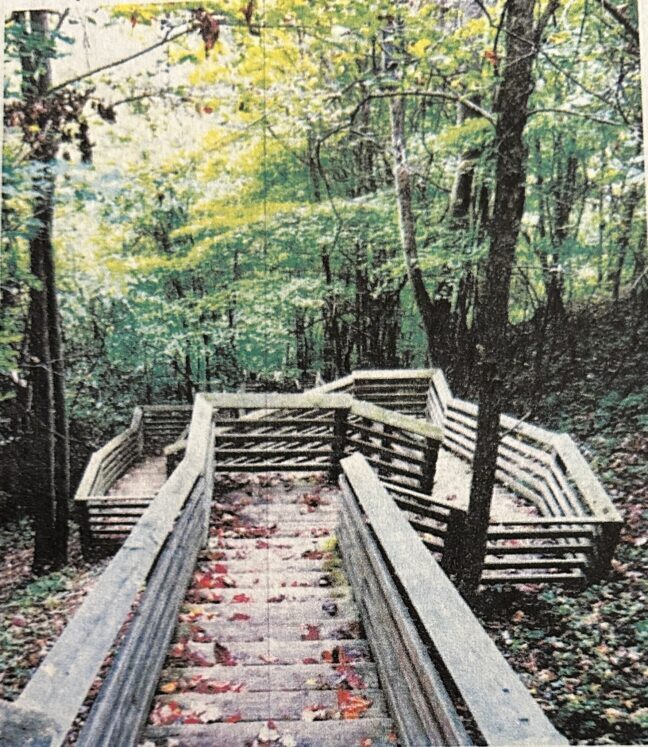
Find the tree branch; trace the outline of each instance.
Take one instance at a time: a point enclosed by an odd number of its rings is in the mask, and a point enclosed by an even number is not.
[[[384,91],[377,93],[370,93],[359,103],[353,111],[350,118],[353,121],[361,108],[366,102],[374,99],[380,99],[398,97],[436,98],[463,104],[465,106],[486,119],[490,124],[495,125],[495,119],[494,115],[481,107],[465,96],[461,96],[443,91],[430,91],[400,90],[396,89],[392,91]]]
[[[601,124],[616,127],[627,127],[626,123],[615,121],[602,117],[584,112],[573,110],[558,108],[552,108],[548,107],[531,110],[528,115],[531,116],[542,113],[552,113],[563,114],[571,116],[578,117],[592,121]]]
[[[639,46],[639,31],[625,15],[609,0],[600,0],[602,7],[621,25],[637,46]]]
[[[48,92],[48,95],[104,71],[126,63],[138,58],[150,52],[187,34],[194,29],[192,25],[177,34],[172,34],[173,29],[170,29],[161,40],[139,51],[118,60],[110,62],[81,74],[50,88]]]

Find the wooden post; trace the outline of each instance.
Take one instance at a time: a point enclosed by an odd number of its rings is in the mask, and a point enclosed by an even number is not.
[[[347,424],[349,412],[348,408],[336,409],[334,412],[333,439],[331,458],[331,464],[329,470],[329,481],[335,483],[341,472],[340,460],[345,457],[345,452],[347,436]]]
[[[392,427],[387,424],[384,424],[382,430],[383,437],[381,440],[381,444],[382,448],[386,449],[391,451],[391,442],[389,436],[395,431]],[[382,455],[381,458],[383,462],[390,463],[392,460],[392,454],[388,455]]]
[[[604,579],[609,571],[614,552],[618,543],[622,524],[615,522],[611,522],[602,525],[599,530],[596,540],[596,545],[591,565],[587,571],[587,577],[588,583],[595,583]]]
[[[437,439],[426,437],[425,442],[424,454],[421,479],[421,491],[427,495],[431,495],[433,487],[440,443]]]
[[[444,539],[444,547],[441,565],[444,570],[447,574],[453,574],[458,572],[461,568],[464,544],[464,539],[466,515],[465,511],[457,508],[452,508],[448,517],[446,532]]]
[[[79,527],[82,555],[85,561],[92,558],[92,537],[90,527],[88,504],[86,500],[81,501],[77,501],[77,506],[79,521]]]

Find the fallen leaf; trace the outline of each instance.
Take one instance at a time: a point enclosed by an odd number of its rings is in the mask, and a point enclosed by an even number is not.
[[[342,719],[347,720],[359,719],[371,706],[373,701],[367,697],[355,695],[350,691],[346,690],[337,690],[337,696],[338,706],[340,710]]]
[[[306,624],[306,631],[302,633],[301,638],[303,640],[320,640],[320,626],[310,624]]]

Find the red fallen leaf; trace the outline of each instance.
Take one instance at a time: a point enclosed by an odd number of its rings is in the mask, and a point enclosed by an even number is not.
[[[249,615],[242,613],[237,612],[228,618],[229,621],[246,621],[250,619],[250,615]]]
[[[304,664],[317,664],[319,663],[317,659],[311,657],[307,657],[302,660],[303,665]]]
[[[261,540],[257,540],[256,544],[255,542],[255,547],[258,549],[268,549],[270,546],[268,542]]]
[[[322,527],[319,528],[315,527],[310,530],[311,536],[316,538],[328,536],[330,535],[330,529]]]
[[[242,717],[240,711],[238,711],[225,718],[225,722],[228,723],[237,723],[242,720]]]
[[[372,700],[363,696],[355,695],[350,690],[337,690],[337,696],[338,706],[341,712],[342,719],[347,720],[359,719],[371,706],[373,702]]]
[[[217,642],[214,645],[214,655],[216,664],[220,664],[226,666],[235,666],[237,663],[236,659],[234,658],[228,648]]]
[[[198,682],[197,682],[194,689],[197,693],[204,694],[212,693],[213,694],[220,694],[228,692],[231,690],[231,683],[227,681],[222,682],[208,679],[204,679]]]
[[[211,662],[206,658],[202,652],[193,650],[187,650],[183,658],[189,663],[195,666],[211,666]]]
[[[220,563],[216,563],[213,568],[213,572],[217,574],[227,574],[228,572],[228,567],[226,564]]]
[[[197,714],[192,712],[184,716],[182,720],[182,724],[200,724],[204,723],[201,717]]]
[[[219,550],[214,550],[209,552],[208,552],[207,556],[208,560],[213,561],[225,560],[227,556],[226,552]]]
[[[179,658],[184,656],[186,648],[186,643],[182,642],[176,642],[172,647],[169,653],[169,656],[175,658]]]
[[[204,106],[203,108],[203,112],[209,114],[213,113],[213,108],[209,106]]]
[[[268,598],[268,603],[278,603],[283,602],[286,598],[285,594],[280,594],[275,596]]]
[[[276,656],[263,654],[258,657],[263,663],[269,664],[277,664],[281,662],[280,658]]]
[[[308,624],[306,626],[306,632],[301,635],[302,640],[320,640],[320,626],[316,625]]]
[[[152,725],[169,725],[177,722],[182,719],[183,710],[179,703],[175,701],[169,701],[165,703],[157,703],[151,712],[149,718]]]
[[[27,620],[21,615],[15,615],[11,620],[11,625],[18,627],[25,627],[27,624]]]
[[[367,686],[364,680],[353,667],[346,664],[336,667],[336,671],[341,675],[340,684],[348,685],[349,688],[354,689],[366,689]]]
[[[321,560],[324,556],[324,552],[320,550],[307,550],[302,553],[302,558],[312,560]]]
[[[349,655],[346,649],[342,646],[336,646],[332,651],[324,650],[321,655],[323,661],[336,664],[345,664],[353,662],[355,657]]]
[[[202,628],[198,626],[191,626],[191,640],[195,642],[202,643],[208,643],[212,641],[213,637]]]
[[[214,603],[218,603],[222,602],[222,595],[218,594],[216,590],[212,589],[201,589],[197,595],[200,600],[207,601]]]
[[[232,603],[247,603],[251,601],[251,598],[247,595],[243,593],[235,595],[232,599]]]

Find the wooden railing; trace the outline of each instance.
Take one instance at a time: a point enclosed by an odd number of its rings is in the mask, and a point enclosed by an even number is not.
[[[505,660],[448,578],[425,548],[417,535],[386,492],[377,475],[360,454],[342,460],[343,474],[340,480],[344,501],[339,530],[342,556],[359,604],[388,701],[397,724],[401,743],[408,746],[435,744],[555,745],[568,743],[551,724]]]
[[[130,426],[108,442],[91,456],[74,498],[76,507],[80,514],[82,538],[84,547],[104,545],[114,549],[116,543],[121,543],[135,525],[153,499],[154,494],[120,496],[108,494],[115,483],[135,464],[145,456],[159,452],[164,445],[174,440],[186,428],[191,417],[192,407],[187,405],[136,406]]]
[[[16,704],[0,703],[3,744],[19,747],[31,730],[53,747],[63,741],[107,655],[114,649],[114,659],[78,741],[85,746],[131,745],[144,718],[171,634],[180,600],[206,532],[214,472],[326,469],[333,478],[345,467],[347,499],[342,534],[360,599],[367,588],[375,597],[366,601],[369,627],[381,622],[374,632],[386,670],[406,677],[407,691],[388,685],[394,707],[404,709],[401,726],[413,738],[436,731],[446,739],[462,740],[465,732],[456,711],[467,708],[483,741],[517,743],[528,734],[527,744],[556,743],[556,736],[538,716],[502,664],[483,641],[485,635],[426,549],[438,554],[445,568],[452,571],[461,560],[466,510],[430,495],[439,443],[468,459],[473,438],[475,409],[453,398],[443,377],[433,373],[428,422],[358,400],[335,385],[325,385],[302,395],[236,394],[197,395],[182,460],[139,519],[124,544],[28,684]],[[621,520],[572,440],[505,418],[498,477],[535,505],[541,516],[491,524],[483,583],[594,579],[606,570]],[[86,502],[115,478],[134,453],[141,453],[143,411],[135,414],[131,427],[94,455],[79,491]],[[465,657],[476,662],[479,675],[487,671],[492,693],[466,672]],[[358,569],[369,563],[373,570],[365,579]],[[164,438],[181,431],[180,418]],[[349,389],[355,380],[348,376],[341,387]],[[428,659],[421,653],[420,630]]]
[[[126,472],[143,455],[144,439],[144,415],[142,407],[136,407],[129,427],[92,454],[75,495],[75,500],[84,501],[90,496],[104,495],[114,482]]]
[[[213,439],[212,408],[204,396],[198,394],[194,407],[185,458],[149,506],[62,634],[36,671],[15,704],[0,703],[0,719],[39,724],[40,743],[55,747],[63,742],[107,656],[115,646],[114,660],[77,743],[90,747],[134,744],[139,724],[145,719],[149,703],[177,618],[177,612],[200,547],[206,541],[213,483]],[[29,742],[3,741],[12,747]],[[118,644],[119,633],[125,629],[122,641]]]
[[[482,584],[543,582],[547,581],[578,585],[598,580],[608,570],[623,521],[570,435],[551,432],[505,415],[501,419],[501,439],[498,454],[496,478],[505,487],[536,509],[538,516],[490,523],[488,541]],[[453,396],[441,371],[433,371],[428,396],[428,419],[443,430],[443,447],[470,464],[473,458],[477,427],[477,406]],[[455,545],[445,558],[446,567],[452,571],[460,560],[462,529],[467,511],[455,510],[451,523],[452,538],[445,537],[445,546]]]
[[[353,386],[353,376],[319,387],[303,394],[251,394],[243,393],[210,395],[216,409],[216,472],[247,471],[329,471],[334,477],[339,470],[339,460],[343,455],[358,451],[365,455],[381,476],[398,486],[414,488],[428,493],[432,490],[441,435],[440,429],[424,421],[359,400],[345,393]],[[171,470],[183,453],[184,443],[181,439],[166,448],[167,470]],[[232,412],[238,413],[236,418],[231,417]]]

